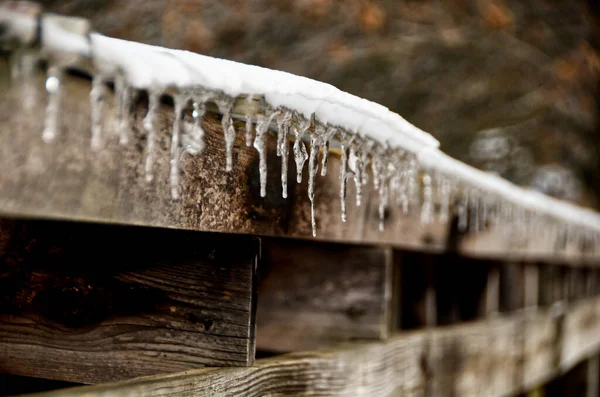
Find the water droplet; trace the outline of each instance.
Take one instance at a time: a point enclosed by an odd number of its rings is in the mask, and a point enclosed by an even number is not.
[[[58,119],[60,107],[60,94],[62,71],[58,66],[53,65],[48,68],[45,86],[48,93],[48,101],[46,109],[44,124],[44,129],[42,135],[42,139],[47,143],[55,140],[59,126],[59,119]]]

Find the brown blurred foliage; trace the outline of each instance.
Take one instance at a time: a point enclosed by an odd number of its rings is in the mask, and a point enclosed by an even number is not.
[[[484,169],[496,172],[517,183],[532,186],[556,196],[596,206],[600,195],[600,180],[598,131],[600,48],[597,8],[593,0],[343,0],[108,0],[43,1],[46,10],[89,18],[97,31],[116,37],[202,53],[287,71],[334,84],[341,89],[383,104],[439,139],[444,150],[452,156]]]

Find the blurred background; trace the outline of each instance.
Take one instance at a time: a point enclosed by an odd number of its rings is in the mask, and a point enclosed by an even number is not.
[[[42,1],[45,10],[88,18],[97,31],[115,37],[201,53],[286,71],[330,83],[343,90],[387,106],[441,141],[442,149],[452,156],[479,168],[497,173],[518,184],[531,187],[553,196],[598,208],[600,203],[599,133],[600,7],[595,0],[259,0],[80,0],[66,1]]]

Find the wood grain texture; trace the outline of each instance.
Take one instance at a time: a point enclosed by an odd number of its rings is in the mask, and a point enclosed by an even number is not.
[[[159,229],[36,221],[18,222],[3,221],[0,251],[0,372],[85,383],[99,383],[155,374],[175,372],[205,366],[247,366],[254,362],[255,302],[255,277],[260,245],[255,237],[225,236]]]
[[[397,334],[384,342],[354,343],[316,352],[296,353],[257,361],[253,368],[205,369],[169,375],[142,378],[120,383],[58,391],[40,395],[73,397],[120,396],[250,396],[277,395],[320,396],[497,396],[514,395],[537,386],[541,382],[566,371],[600,349],[600,319],[597,315],[600,299],[596,297],[573,304],[561,320],[553,310],[524,310],[508,315],[492,316],[488,319],[478,322]],[[565,324],[562,331],[558,332],[557,321]]]
[[[58,140],[50,145],[40,140],[47,98],[41,73],[26,83],[19,81],[10,81],[5,60],[0,60],[0,169],[0,213],[10,216],[65,219],[167,227],[172,228],[287,237],[311,238],[310,213],[305,168],[303,183],[297,184],[294,179],[295,167],[292,157],[287,159],[289,167],[289,199],[282,199],[280,181],[281,160],[275,154],[275,137],[268,138],[268,178],[266,197],[259,196],[258,156],[256,150],[245,145],[243,137],[243,123],[235,121],[237,135],[234,146],[234,170],[229,173],[225,171],[225,147],[218,114],[208,114],[202,123],[206,134],[206,150],[199,156],[184,156],[181,160],[181,200],[171,200],[169,189],[170,139],[174,111],[168,100],[163,101],[157,120],[158,131],[154,181],[148,184],[144,178],[144,162],[146,154],[146,133],[141,124],[147,108],[147,99],[142,95],[136,105],[131,118],[133,142],[125,146],[118,145],[113,97],[109,95],[104,106],[103,127],[105,142],[103,149],[97,152],[90,150],[90,110],[89,101],[90,81],[80,75],[66,77],[63,83]],[[316,200],[317,240],[377,244],[435,252],[447,249],[448,225],[437,222],[422,226],[418,209],[405,216],[398,208],[385,212],[385,231],[379,232],[378,197],[370,183],[363,187],[363,205],[355,206],[355,187],[349,182],[347,191],[348,223],[341,223],[339,191],[339,157],[332,151],[326,177],[316,177]],[[453,247],[464,254],[485,257],[543,258],[552,262],[589,262],[595,258],[586,257],[576,245],[563,253],[547,242],[533,236],[508,240],[502,232],[486,231],[465,236]],[[33,104],[31,109],[24,108],[22,91],[32,92]]]
[[[390,248],[361,247],[338,244],[296,241],[277,239],[264,239],[262,246],[262,262],[257,315],[257,348],[274,352],[298,351],[316,349],[337,342],[355,339],[381,339],[386,337],[391,329],[391,291],[392,287],[391,270],[392,253]]]

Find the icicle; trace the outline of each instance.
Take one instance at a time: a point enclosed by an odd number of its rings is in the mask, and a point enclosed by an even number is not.
[[[330,141],[335,135],[337,133],[337,129],[333,127],[329,127],[322,140],[323,143],[321,173],[321,176],[326,176],[327,170]]]
[[[273,118],[279,113],[275,112],[270,115],[268,119],[263,116],[260,116],[256,125],[256,133],[253,146],[259,152],[259,167],[260,189],[261,198],[266,196],[267,171],[267,161],[266,150],[265,135]]]
[[[441,223],[447,223],[449,219],[450,200],[451,196],[451,189],[450,182],[447,178],[443,177],[441,179],[440,196],[441,194],[440,201],[440,213],[439,218]]]
[[[252,129],[253,125],[252,124],[252,117],[250,113],[248,112],[245,116],[245,142],[247,147],[251,147],[252,145],[252,137],[253,139]],[[249,95],[246,99],[247,103],[252,103],[253,99],[253,95]]]
[[[123,75],[119,73],[115,77],[115,105],[117,117],[116,118],[116,129],[119,134],[119,142],[121,145],[125,145],[129,142],[130,136],[130,132],[129,115],[132,99],[129,88]]]
[[[48,67],[47,76],[48,74],[45,85],[46,90],[49,94],[44,123],[44,129],[42,135],[42,139],[47,143],[55,140],[59,126],[60,97],[61,81],[63,71],[57,66],[53,66]]]
[[[92,82],[92,88],[90,94],[91,120],[91,146],[92,150],[96,150],[100,149],[102,142],[102,110],[106,94],[106,90],[103,77],[98,75],[93,77]]]
[[[346,144],[342,139],[341,146],[341,151],[340,174],[339,178],[340,180],[340,189],[341,211],[341,216],[342,222],[347,222],[346,211],[346,192],[348,172],[347,170],[348,164],[348,149]]]
[[[252,118],[250,115],[246,115],[245,118],[245,142],[248,147],[252,146],[253,131],[252,130],[253,125],[252,124]]]
[[[354,144],[350,146],[350,150],[349,159],[351,164],[354,164],[354,180],[356,191],[356,205],[361,207],[362,195],[362,174],[364,165],[362,161],[362,156],[358,152],[357,145]]]
[[[290,111],[286,111],[282,114],[280,114],[277,120],[278,130],[278,151],[280,156],[282,157],[281,162],[281,173],[282,195],[283,198],[287,198],[287,184],[288,172],[289,150],[289,144],[288,135],[292,114]]]
[[[387,207],[388,203],[388,184],[384,182],[381,182],[378,192],[379,192],[379,206],[378,210],[379,214],[379,231],[382,232],[384,231],[385,211]]]
[[[302,179],[302,172],[304,164],[308,158],[308,154],[304,142],[302,141],[302,137],[307,130],[309,129],[313,119],[304,119],[300,118],[298,122],[298,126],[293,126],[295,141],[293,147],[295,163],[296,163],[297,179],[297,183],[301,183]]]
[[[316,237],[316,230],[315,207],[315,176],[318,170],[318,155],[320,146],[322,142],[322,132],[316,130],[311,136],[310,143],[309,166],[308,194],[311,205],[311,221],[312,231],[313,237]],[[316,127],[317,130],[321,130],[323,127]]]
[[[201,125],[201,121],[205,111],[205,97],[199,100],[193,99],[193,112],[192,110],[193,123],[191,133],[185,137],[185,147],[184,151],[193,155],[198,154],[203,151],[205,145],[204,140],[205,133]]]
[[[470,195],[470,211],[469,228],[470,232],[475,233],[479,233],[480,209],[480,197],[479,192],[473,191]]]
[[[418,169],[418,163],[416,157],[412,154],[408,163],[407,178],[407,189],[408,199],[409,205],[411,205],[418,208],[420,196],[419,198],[419,194]]]
[[[171,196],[174,201],[180,198],[179,190],[179,168],[180,146],[180,141],[182,121],[182,113],[188,99],[177,94],[174,98],[174,118],[172,131],[171,148],[170,173],[171,191]]]
[[[467,230],[468,224],[469,196],[467,191],[463,190],[462,197],[458,207],[458,229],[460,232],[464,232]]]
[[[236,132],[231,115],[231,111],[233,106],[233,102],[225,100],[219,102],[218,105],[219,109],[223,114],[221,123],[224,135],[225,142],[226,148],[226,171],[228,172],[232,171],[233,167],[233,147],[235,140]]]
[[[151,182],[153,178],[153,164],[155,147],[156,131],[156,118],[158,110],[159,110],[161,93],[157,91],[151,91],[148,93],[149,99],[148,110],[142,124],[147,132],[147,149],[145,167],[145,178],[147,182]]]
[[[433,194],[431,177],[429,174],[425,173],[422,178],[423,188],[423,201],[421,211],[421,224],[428,224],[432,223],[433,219],[433,202],[432,198]]]

